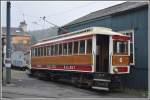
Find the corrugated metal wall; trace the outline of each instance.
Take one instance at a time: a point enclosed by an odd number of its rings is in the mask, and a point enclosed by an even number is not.
[[[146,8],[140,8],[142,9],[138,9],[122,13],[114,15],[101,18],[99,18],[88,21],[73,25],[69,26],[67,26],[67,28],[69,31],[73,31],[89,27],[94,26],[106,27],[111,28],[115,31],[121,31],[125,30],[134,29],[135,35],[135,66],[131,66],[131,74],[124,77],[124,82],[128,87],[135,88],[142,88],[147,89],[148,87],[148,9]]]

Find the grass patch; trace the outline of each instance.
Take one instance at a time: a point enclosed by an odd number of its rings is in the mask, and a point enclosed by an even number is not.
[[[121,88],[121,92],[122,91],[130,95],[136,96],[144,98],[148,98],[148,90],[139,89],[135,89],[125,88]]]

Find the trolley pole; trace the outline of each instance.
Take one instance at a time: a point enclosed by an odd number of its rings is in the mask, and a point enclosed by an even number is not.
[[[7,17],[6,15],[7,19],[6,17],[7,27],[7,38],[6,51],[5,68],[6,66],[6,83],[9,84],[11,80],[11,62],[10,58],[11,50],[11,41],[10,28],[10,14],[11,4],[9,0],[6,5],[7,5],[7,9],[6,7],[7,11]]]

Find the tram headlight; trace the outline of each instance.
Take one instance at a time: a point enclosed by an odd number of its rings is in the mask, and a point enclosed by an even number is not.
[[[113,70],[114,73],[117,73],[118,72],[118,68],[114,67]]]

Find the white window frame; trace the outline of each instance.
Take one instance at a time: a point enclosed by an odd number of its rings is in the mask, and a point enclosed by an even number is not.
[[[39,56],[41,56],[41,47],[39,47]]]
[[[66,56],[67,54],[68,56],[68,43],[64,43],[62,44],[63,46],[63,50],[62,54]],[[65,50],[67,50],[65,55],[64,52],[64,44],[67,44],[67,49]]]
[[[55,44],[51,44],[53,45],[52,53],[54,54],[51,56],[55,56]]]
[[[62,44],[62,54],[60,55],[64,55],[63,49],[64,47],[62,42],[61,46]]]
[[[58,46],[57,49],[57,51],[56,51],[55,52],[55,56],[58,56],[59,54],[59,50],[58,52],[59,47],[59,44],[57,44],[59,43],[55,44],[55,46]],[[56,49],[55,47],[55,51]]]
[[[34,56],[34,48],[32,48],[31,51],[31,55]]]
[[[85,54],[87,54],[87,38],[85,41]]]
[[[52,51],[51,46],[50,44],[48,47],[49,48],[48,51],[48,56],[52,56],[51,53],[51,49]]]
[[[46,51],[44,52],[46,53],[45,56],[47,56],[47,46],[45,46]]]
[[[124,34],[128,33],[132,33],[132,37],[133,49],[132,47],[133,51],[133,63],[130,63],[130,65],[135,65],[135,49],[134,42],[135,44],[134,38],[135,32],[134,34],[134,29],[131,29],[127,30],[120,31],[118,32]],[[131,53],[131,50],[130,51]]]
[[[69,55],[73,55],[72,51],[73,53],[73,42],[72,41],[70,42],[68,42],[68,55]],[[72,46],[71,53],[69,54],[69,43],[71,43]]]
[[[44,56],[48,55],[47,54],[47,50],[46,46],[42,46],[44,47]]]
[[[65,55],[68,55],[68,42],[67,45],[67,54]]]
[[[72,41],[72,55],[74,55],[74,41]]]
[[[41,51],[41,56],[43,56],[43,50],[42,52],[43,47],[42,45],[40,49]]]
[[[73,41],[73,55],[79,55],[79,45],[79,41]],[[78,44],[78,52],[76,53],[74,53],[75,46],[75,42],[77,42]]]
[[[79,56],[80,52],[80,40],[78,40],[78,53],[77,53]]]
[[[59,48],[58,55],[61,56],[63,55],[63,47],[62,43],[57,44],[59,45],[58,48]],[[60,55],[60,51],[61,49],[61,54]],[[61,48],[60,47],[61,45]]]
[[[53,50],[54,49],[55,51],[55,44],[52,44],[51,47],[51,56],[55,56]],[[53,45],[53,49],[52,47]]]
[[[57,56],[59,56],[59,43],[58,46]]]
[[[80,55],[85,54],[86,54],[85,48],[86,48],[85,40],[79,40],[79,44],[78,48],[79,50],[78,49],[78,54],[82,54]],[[84,53],[80,53],[81,45],[81,41],[84,41]]]

